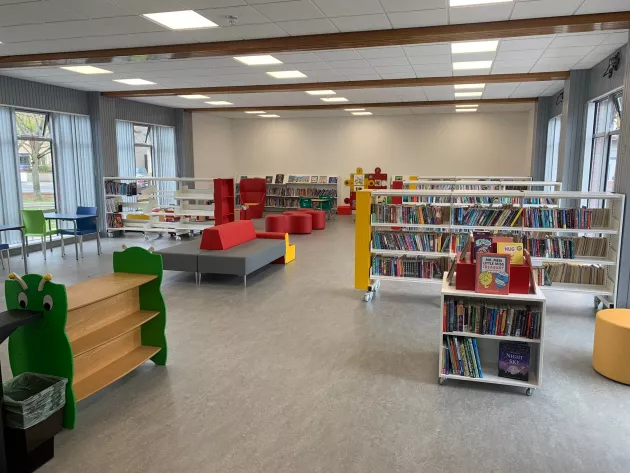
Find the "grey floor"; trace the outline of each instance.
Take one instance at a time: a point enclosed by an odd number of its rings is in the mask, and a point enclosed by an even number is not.
[[[437,382],[440,313],[438,286],[384,283],[379,297],[367,305],[353,288],[354,226],[350,218],[338,217],[325,231],[291,239],[297,244],[297,260],[288,266],[275,265],[249,278],[246,291],[239,279],[204,277],[201,287],[195,286],[194,275],[168,273],[163,288],[168,308],[169,362],[165,368],[148,364],[79,405],[77,429],[61,433],[56,440],[56,458],[39,471],[43,473],[58,472],[273,472],[628,472],[630,468],[630,388],[600,377],[591,367],[594,313],[590,296],[556,294],[549,296],[543,387],[527,398],[522,390],[450,381],[440,387]],[[103,257],[97,258],[94,242],[86,244],[86,257],[77,264],[71,250],[63,261],[57,249],[45,266],[40,252],[31,257],[32,272],[51,272],[54,280],[68,284],[111,271],[111,253],[123,243],[147,246],[141,238],[106,239]],[[8,364],[4,345],[0,359],[6,373]],[[156,247],[174,243],[170,239],[154,241]],[[19,257],[13,257],[14,268],[20,264]]]

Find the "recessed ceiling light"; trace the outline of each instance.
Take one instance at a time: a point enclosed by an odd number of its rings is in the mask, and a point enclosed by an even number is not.
[[[450,0],[450,7],[466,6],[485,5],[489,4],[504,3],[508,3],[514,0]]]
[[[280,79],[285,79],[302,78],[307,77],[306,75],[299,71],[295,70],[291,71],[281,71],[267,72],[267,74],[275,78]]]
[[[157,83],[138,78],[134,78],[132,79],[124,79],[114,80],[114,82],[117,82],[122,83],[128,85],[154,85]]]
[[[456,109],[457,114],[458,113],[463,112],[476,112],[477,110],[478,109],[474,109],[470,108],[471,109]]]
[[[258,115],[259,117],[270,118],[279,118],[279,115],[273,114],[265,114],[263,115]]]
[[[481,89],[485,88],[485,84],[458,84],[453,86],[456,89]]]
[[[497,40],[493,40],[489,41],[478,41],[470,42],[452,43],[451,46],[452,54],[472,53],[489,52],[493,52],[497,49],[499,41]]]
[[[221,106],[225,105],[225,106],[229,105],[233,105],[233,103],[226,101],[207,101],[204,103],[211,105],[217,106]]]
[[[83,74],[110,74],[114,72],[107,70],[100,68],[92,66],[65,66],[60,68],[62,69]]]
[[[278,64],[282,64],[282,62],[276,58],[270,55],[256,55],[254,56],[244,56],[234,57],[234,59],[244,64],[252,66]]]
[[[457,103],[456,108],[477,108],[478,106],[478,104],[458,104]]]
[[[332,90],[317,90],[313,91],[306,91],[307,94],[316,96],[327,95],[336,95],[336,92]]]
[[[352,108],[348,109],[345,109],[345,111],[352,112],[356,112],[365,111],[365,109],[363,108]]]
[[[372,115],[372,112],[353,112],[352,115],[359,116],[365,116]]]
[[[465,62],[453,62],[453,69],[456,70],[479,69],[488,69],[492,67],[493,61],[469,61]]]
[[[197,94],[190,94],[188,95],[178,95],[178,97],[186,99],[206,99],[211,97],[203,95]]]
[[[183,11],[177,11],[156,13],[144,14],[142,16],[156,23],[173,30],[184,30],[217,27],[218,25],[201,15],[192,10],[187,10]]]
[[[348,99],[343,97],[329,97],[327,98],[323,98],[319,99],[321,100],[328,103],[343,102],[348,102]]]
[[[481,97],[483,94],[483,92],[457,92],[456,94],[455,92],[455,97]]]
[[[267,112],[261,111],[245,111],[246,114],[264,114]]]

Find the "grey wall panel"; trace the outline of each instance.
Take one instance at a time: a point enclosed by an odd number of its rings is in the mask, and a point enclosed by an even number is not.
[[[553,118],[562,114],[563,110],[564,90],[562,90],[554,95],[550,98],[549,109],[549,118]]]
[[[115,103],[116,113],[116,119],[155,125],[175,127],[175,109],[129,100],[114,98],[107,98]]]
[[[192,112],[186,112],[182,109],[175,109],[175,116],[176,153],[177,157],[177,171],[179,177],[194,177],[193,137],[192,124]]]
[[[10,106],[66,113],[89,115],[88,105],[87,92],[24,80],[6,76],[0,76],[0,104]]]
[[[618,50],[621,54],[621,63],[618,71],[615,72],[611,78],[603,77],[604,73],[609,65],[609,56],[593,68],[589,70],[588,77],[589,84],[588,93],[588,99],[592,100],[624,86],[624,72],[626,69],[627,55],[627,45]]]
[[[546,159],[548,131],[548,124],[551,117],[549,113],[552,97],[540,97],[536,105],[534,129],[534,141],[531,171],[531,175],[534,181],[544,181]]]

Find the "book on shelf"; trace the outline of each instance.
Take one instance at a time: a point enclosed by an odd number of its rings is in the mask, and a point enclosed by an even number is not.
[[[608,228],[610,221],[610,209],[578,208],[549,209],[539,208],[533,208],[531,209],[526,209],[525,220],[525,226],[532,228],[590,229],[601,228]]]
[[[530,253],[532,257],[574,259],[577,257],[598,257],[602,258],[606,257],[608,248],[608,239],[601,237],[548,237],[544,238],[540,237],[524,237],[524,246]]]
[[[123,228],[124,224],[122,216],[119,212],[114,214],[107,214],[106,217],[107,228]]]
[[[500,227],[512,227],[519,226],[519,220],[523,210],[514,208],[495,209],[475,208],[457,208],[453,209],[454,213],[454,225]]]
[[[497,245],[497,253],[502,254],[509,255],[511,259],[510,264],[518,265],[522,265],[524,261],[523,254],[524,248],[522,243],[508,242],[498,242]]]
[[[442,365],[441,370],[442,374],[448,375],[448,374],[468,377],[473,378],[483,378],[483,372],[477,342],[477,340],[467,337],[444,336],[442,350]]]
[[[392,257],[373,255],[371,263],[371,270],[373,275],[378,276],[407,278],[420,279],[441,279],[443,275],[443,268],[447,267],[444,261],[427,259],[420,257]]]
[[[520,337],[531,339],[540,339],[540,335],[542,320],[542,311],[536,307],[520,304],[495,304],[480,300],[468,300],[452,298],[446,298],[443,307],[443,319],[442,323],[444,332],[463,332],[484,335]]]
[[[372,223],[394,223],[418,225],[442,225],[449,220],[449,209],[445,207],[439,207],[423,205],[394,205],[382,203],[373,203],[371,208],[372,214]]]
[[[523,381],[529,381],[530,359],[530,347],[527,343],[515,342],[502,342],[499,343],[498,372],[498,376]]]
[[[127,183],[116,181],[105,181],[105,193],[109,195],[133,196],[137,195],[137,183]]]
[[[400,251],[405,250],[412,251],[435,252],[443,252],[446,247],[447,254],[449,250],[450,235],[441,233],[407,232],[374,232],[372,238],[373,248],[384,250],[396,250]]]
[[[535,278],[538,285],[551,286],[555,283],[565,283],[604,286],[606,277],[605,269],[598,265],[586,264],[581,265],[565,263],[560,263],[556,264],[545,264],[541,267],[533,268]]]
[[[110,213],[121,212],[122,212],[122,205],[119,201],[114,198],[110,197],[109,197],[105,199],[106,207],[106,212]]]
[[[275,184],[283,184],[284,182],[285,177],[284,174],[276,174],[275,179]]]
[[[475,292],[491,294],[509,294],[510,257],[494,253],[480,254],[476,263]]]
[[[273,176],[266,176],[266,183],[269,184],[273,184]]]
[[[474,245],[473,250],[473,257],[472,261],[475,262],[477,258],[477,255],[484,253],[492,253],[492,233],[488,232],[473,232]]]

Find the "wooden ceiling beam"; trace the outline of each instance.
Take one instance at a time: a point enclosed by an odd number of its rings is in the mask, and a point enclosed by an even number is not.
[[[320,90],[344,90],[401,87],[434,86],[479,83],[512,83],[563,80],[569,79],[569,71],[559,71],[558,72],[507,74],[442,77],[374,80],[327,82],[311,83],[296,83],[223,87],[205,87],[170,89],[154,89],[102,92],[102,96],[115,97],[141,97],[170,96],[200,94],[240,94]]]
[[[200,58],[306,51],[346,49],[463,41],[481,40],[532,36],[562,33],[577,33],[624,29],[630,29],[630,11],[610,13],[593,14],[453,25],[327,34],[219,42],[183,44],[38,54],[0,57],[0,68],[6,68],[114,63],[120,64],[173,59]]]
[[[399,102],[377,103],[345,103],[339,104],[317,105],[279,106],[227,107],[197,108],[186,109],[190,112],[242,112],[254,110],[257,111],[271,111],[275,112],[305,110],[335,110],[351,108],[400,108],[423,107],[440,106],[463,105],[480,104],[478,105],[495,104],[527,104],[537,102],[537,98],[516,98],[514,99],[498,99],[464,100],[430,101]]]

